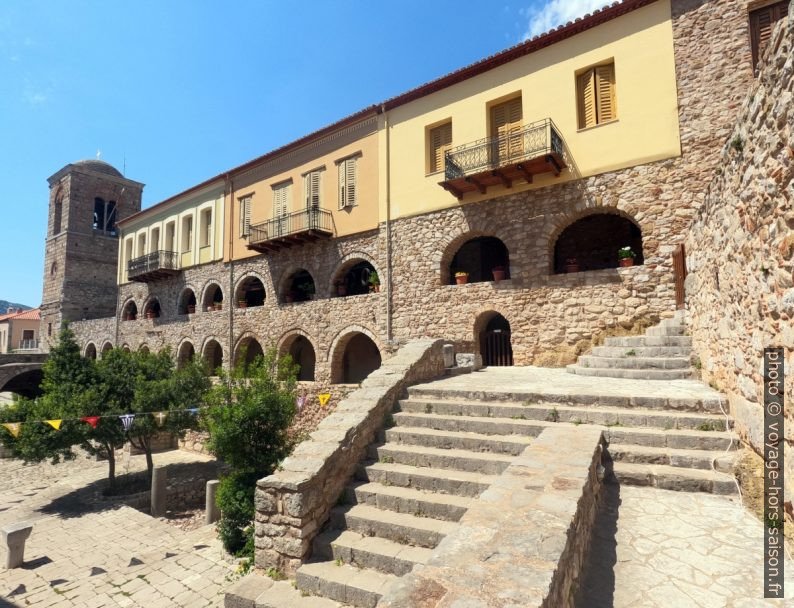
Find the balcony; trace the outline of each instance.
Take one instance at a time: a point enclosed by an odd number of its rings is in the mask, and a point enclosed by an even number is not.
[[[467,192],[487,193],[487,187],[496,186],[511,187],[514,181],[519,179],[531,184],[535,175],[551,172],[558,177],[566,166],[563,141],[551,118],[532,123],[516,131],[486,138],[450,149],[445,154],[445,180],[438,184],[461,200]]]
[[[179,273],[178,252],[159,250],[133,259],[128,262],[127,271],[129,281],[146,282],[151,282],[167,278]]]
[[[14,352],[29,351],[38,351],[39,347],[39,343],[38,339],[21,339],[19,342],[19,347]]]
[[[248,249],[264,253],[273,252],[296,245],[315,241],[333,236],[333,221],[331,213],[326,210],[313,207],[273,218],[265,222],[251,226],[248,236]]]

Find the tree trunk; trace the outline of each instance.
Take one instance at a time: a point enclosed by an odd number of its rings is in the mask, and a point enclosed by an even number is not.
[[[107,453],[108,461],[108,479],[110,491],[111,495],[115,490],[116,485],[115,468],[115,452],[112,445],[105,444],[105,448]]]

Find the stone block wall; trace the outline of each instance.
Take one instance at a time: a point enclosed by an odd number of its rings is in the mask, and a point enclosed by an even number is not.
[[[785,387],[788,399],[786,411],[786,498],[789,508],[794,497],[794,419],[790,396],[794,394],[794,373],[790,372],[794,354],[794,171],[794,5],[790,5],[788,18],[777,25],[758,77],[741,108],[735,127],[726,135],[701,208],[697,211],[686,242],[689,275],[685,284],[689,323],[695,351],[701,362],[703,378],[728,395],[728,405],[742,439],[760,453],[763,449],[763,347],[784,346],[787,376]]]

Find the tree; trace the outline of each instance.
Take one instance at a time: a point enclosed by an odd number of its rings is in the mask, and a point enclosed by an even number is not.
[[[263,357],[258,357],[251,363],[245,363],[245,354],[238,358],[241,362],[230,373],[222,372],[222,381],[209,392],[207,401],[209,405],[204,420],[210,435],[208,449],[231,468],[231,473],[222,478],[218,491],[218,504],[221,510],[221,519],[218,525],[219,534],[227,551],[239,555],[251,550],[252,529],[251,524],[254,514],[254,497],[256,480],[273,472],[278,464],[293,449],[288,430],[295,414],[297,367],[288,356],[279,358],[275,348],[270,348]]]

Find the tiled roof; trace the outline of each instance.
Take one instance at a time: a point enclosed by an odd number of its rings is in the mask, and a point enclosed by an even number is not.
[[[40,309],[38,308],[32,309],[18,312],[8,313],[0,315],[0,323],[8,320],[40,320]]]

